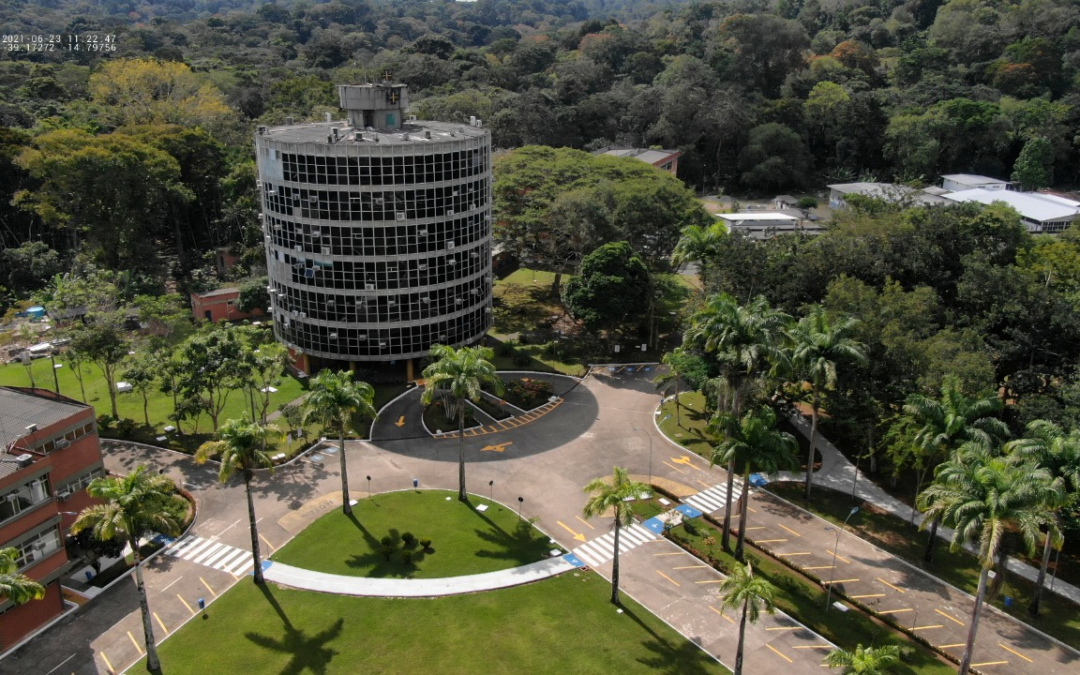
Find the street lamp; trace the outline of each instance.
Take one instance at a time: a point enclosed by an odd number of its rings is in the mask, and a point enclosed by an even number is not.
[[[493,501],[493,485],[494,481],[493,480],[489,480],[489,501]]]
[[[368,485],[368,490],[369,496],[371,493],[371,483],[372,477],[368,474],[366,477]]]
[[[524,499],[520,495],[518,498],[518,512],[519,520],[521,517],[521,510]]]
[[[859,507],[853,507],[845,519],[841,528],[837,530],[837,535],[833,550],[833,556],[830,574],[830,578],[827,591],[827,598],[825,607],[825,611],[828,611],[831,605],[831,595],[833,583],[835,576],[835,568],[839,539],[841,533],[846,526],[851,517],[859,511]]]
[[[50,348],[50,360],[51,362],[54,380],[54,387],[55,393],[60,394],[57,370],[62,367],[62,364],[56,364],[55,359],[55,348]]]

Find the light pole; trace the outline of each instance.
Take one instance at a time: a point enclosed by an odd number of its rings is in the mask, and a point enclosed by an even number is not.
[[[50,358],[54,380],[54,387],[55,393],[60,394],[57,370],[62,367],[62,364],[56,364],[55,359],[55,347],[50,350]]]
[[[494,481],[493,480],[489,480],[489,501],[493,502],[493,485]]]
[[[372,477],[368,474],[366,477],[368,485],[368,490],[369,496],[371,493],[371,483]]]
[[[518,502],[518,512],[519,520],[521,517],[521,510],[524,499],[520,496],[517,498]]]
[[[837,552],[840,535],[847,524],[849,519],[859,511],[859,507],[853,507],[845,519],[841,528],[837,530],[836,540],[834,544],[832,563],[830,573],[830,578],[827,591],[827,598],[825,607],[825,611],[828,611],[831,605],[831,595],[833,583],[835,576],[835,565],[837,556]]]

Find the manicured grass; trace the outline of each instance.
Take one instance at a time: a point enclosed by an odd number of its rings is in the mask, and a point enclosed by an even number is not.
[[[551,297],[551,288],[555,277],[554,273],[522,268],[506,277],[495,282],[493,293],[495,300],[493,334],[502,337],[516,333],[537,331],[541,326],[549,325],[550,317],[561,315],[564,311],[560,299]],[[571,279],[571,275],[563,274],[559,289]]]
[[[483,673],[490,675],[532,675],[669,673],[700,675],[728,673],[712,658],[627,597],[624,601],[624,613],[619,615],[608,601],[610,585],[593,573],[572,572],[540,582],[487,593],[426,599],[393,599],[359,598],[280,589],[269,584],[264,590],[243,581],[208,607],[205,619],[196,617],[159,647],[164,672],[174,675],[217,673],[317,673],[321,675],[386,674],[430,672],[448,675]],[[130,672],[141,672],[145,664],[137,664]]]
[[[803,484],[775,483],[768,486],[768,490],[836,524],[842,523],[854,505],[860,506],[860,512],[848,521],[848,528],[866,540],[936,577],[973,595],[977,589],[979,569],[976,557],[964,550],[951,551],[947,542],[938,540],[933,563],[925,563],[923,557],[929,534],[903,520],[867,504],[851,501],[850,495],[816,486],[810,504],[803,500]],[[1046,589],[1043,593],[1040,617],[1032,618],[1026,610],[1033,594],[1034,584],[1009,572],[1000,588],[990,599],[993,604],[1013,617],[1069,644],[1080,644],[1080,618],[1074,605]],[[1004,597],[1015,598],[1010,608],[1004,606]],[[921,522],[917,514],[915,523]]]
[[[549,539],[507,507],[473,496],[473,506],[459,502],[454,491],[403,491],[383,494],[359,501],[350,518],[336,511],[323,516],[272,556],[273,560],[302,568],[343,575],[376,577],[435,578],[476,574],[510,568],[544,559],[552,546]],[[409,531],[418,539],[432,539],[431,550],[424,552],[419,545],[403,546],[401,535]],[[393,553],[388,561],[383,553],[381,540],[388,536],[392,539]],[[411,551],[412,562],[403,563],[401,551]],[[475,505],[490,504],[485,512],[475,511]]]
[[[700,392],[681,392],[678,399],[681,404],[677,410],[675,400],[666,401],[663,405],[658,420],[661,420],[659,428],[666,436],[683,447],[707,459],[711,458],[713,448],[718,440],[705,431],[710,417],[705,414],[705,398]]]

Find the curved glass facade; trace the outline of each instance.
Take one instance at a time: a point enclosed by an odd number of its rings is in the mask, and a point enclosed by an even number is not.
[[[345,361],[386,361],[425,356],[433,343],[461,345],[477,341],[491,324],[491,180],[490,135],[484,129],[420,121],[395,134],[367,133],[332,123],[263,129],[256,137],[265,240],[275,332],[279,340],[312,356]]]

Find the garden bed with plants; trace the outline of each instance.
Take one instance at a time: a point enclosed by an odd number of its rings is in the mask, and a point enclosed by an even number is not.
[[[459,428],[459,421],[456,417],[452,420],[446,416],[442,403],[436,402],[424,409],[423,421],[429,433],[439,433],[456,432]],[[479,425],[473,413],[472,409],[467,406],[464,421],[464,428],[468,429]]]
[[[504,391],[501,398],[514,406],[524,411],[528,411],[547,403],[554,391],[552,382],[525,377],[504,382]]]

